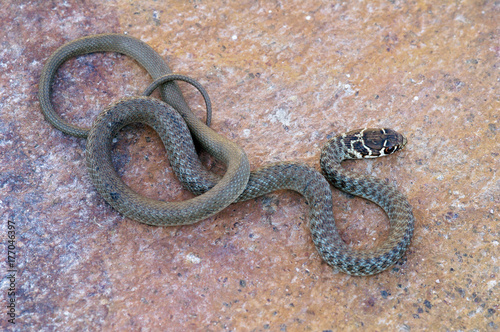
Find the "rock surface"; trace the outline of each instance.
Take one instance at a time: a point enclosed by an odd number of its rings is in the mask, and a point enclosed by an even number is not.
[[[16,224],[16,325],[9,324],[2,312],[1,327],[14,330],[279,331],[388,330],[499,330],[500,276],[499,80],[500,38],[498,27],[499,1],[420,1],[378,0],[362,2],[296,1],[99,1],[14,1],[1,7],[0,56],[0,203],[2,238],[6,239],[8,220]],[[408,148],[390,158],[348,163],[344,166],[390,180],[404,192],[413,206],[416,219],[414,239],[403,263],[379,275],[361,278],[338,273],[319,259],[308,230],[307,206],[299,194],[281,191],[247,202],[232,205],[214,217],[191,226],[155,228],[122,217],[101,199],[91,184],[85,165],[85,141],[62,134],[42,118],[37,97],[38,80],[45,61],[59,46],[80,36],[117,31],[140,38],[159,52],[176,72],[184,73],[200,81],[210,93],[214,107],[213,128],[245,148],[253,168],[275,161],[297,160],[318,168],[319,150],[330,135],[366,126],[392,127],[408,136]],[[58,72],[53,97],[57,111],[75,124],[89,126],[100,110],[119,98],[140,93],[150,83],[146,72],[130,59],[118,54],[92,54],[67,61]],[[157,135],[147,127],[136,126],[119,134],[114,155],[116,167],[130,187],[148,196],[168,200],[191,198],[174,178]],[[386,216],[374,204],[334,191],[334,214],[343,239],[357,249],[375,246],[388,234]],[[185,96],[200,117],[204,115],[203,102],[194,90],[180,83]],[[7,299],[8,279],[2,279],[2,297]]]

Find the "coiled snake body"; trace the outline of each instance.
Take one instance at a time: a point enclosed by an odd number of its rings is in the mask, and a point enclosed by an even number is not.
[[[369,250],[353,250],[342,241],[335,225],[330,187],[324,176],[309,166],[293,162],[284,162],[265,166],[251,172],[246,155],[240,147],[212,130],[193,115],[173,79],[190,80],[184,76],[174,75],[161,57],[148,45],[132,37],[116,34],[105,34],[81,38],[63,45],[48,60],[42,72],[39,85],[39,98],[42,111],[49,122],[65,133],[79,137],[87,137],[87,167],[96,189],[108,203],[125,216],[150,225],[165,226],[190,224],[212,216],[234,202],[248,200],[281,189],[290,189],[298,192],[304,196],[309,206],[310,225],[313,241],[322,258],[329,264],[347,273],[355,275],[369,275],[381,272],[398,261],[406,250],[412,237],[414,220],[411,207],[406,198],[393,186],[376,178],[355,174],[341,168],[341,160],[375,157],[390,154],[406,145],[406,138],[391,129],[363,129],[338,136],[330,140],[322,150],[321,163],[326,178],[339,189],[372,201],[382,207],[389,217],[390,227],[388,238],[379,247]],[[70,125],[55,112],[50,99],[52,82],[58,67],[69,58],[83,54],[104,51],[111,51],[129,55],[145,67],[160,88],[162,101],[148,97],[123,98],[100,113],[90,130]],[[164,202],[141,196],[129,188],[116,173],[111,160],[111,147],[113,138],[122,127],[135,122],[147,124],[157,131],[167,150],[167,155],[176,175],[186,188],[199,196],[182,202]],[[227,166],[226,174],[221,178],[208,171],[198,159],[191,134],[200,142],[203,148]]]

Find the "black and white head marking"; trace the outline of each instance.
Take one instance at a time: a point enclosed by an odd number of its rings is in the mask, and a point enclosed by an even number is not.
[[[406,138],[392,129],[382,128],[365,128],[353,131],[343,134],[341,138],[346,149],[346,159],[352,159],[375,158],[391,154],[403,148],[406,143]]]

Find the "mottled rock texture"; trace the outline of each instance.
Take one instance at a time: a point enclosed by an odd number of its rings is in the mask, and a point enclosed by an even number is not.
[[[0,327],[13,330],[258,331],[403,330],[498,330],[500,325],[500,215],[499,29],[500,3],[496,1],[451,0],[295,1],[153,1],[2,1],[0,39],[0,200],[2,252],[6,256],[7,220],[17,223],[16,325],[8,324],[5,308],[0,311]],[[387,126],[404,133],[410,142],[404,151],[385,159],[346,163],[346,167],[372,174],[396,183],[413,204],[416,223],[414,239],[403,263],[381,274],[363,279],[338,273],[320,260],[309,235],[306,203],[297,193],[281,192],[231,206],[214,217],[192,226],[165,228],[150,227],[122,217],[98,196],[91,183],[85,167],[85,140],[68,137],[52,127],[41,115],[37,98],[38,81],[45,60],[63,43],[85,35],[106,32],[125,32],[148,43],[164,57],[175,71],[194,77],[208,89],[214,105],[213,128],[245,148],[253,168],[273,161],[298,160],[318,168],[319,149],[330,135],[366,126]],[[59,113],[76,124],[90,126],[94,117],[112,101],[141,92],[150,81],[145,71],[132,60],[118,54],[93,54],[68,61],[58,72],[53,99]],[[174,178],[157,135],[147,127],[136,126],[119,134],[114,155],[117,169],[129,185],[147,196],[169,200],[191,198]],[[336,221],[345,241],[357,248],[375,246],[388,232],[387,218],[374,204],[333,191]],[[180,85],[198,115],[203,116],[202,100],[192,88]],[[7,301],[8,279],[2,279],[1,296]],[[222,167],[205,156],[208,163],[218,169]],[[0,271],[6,271],[5,256]]]

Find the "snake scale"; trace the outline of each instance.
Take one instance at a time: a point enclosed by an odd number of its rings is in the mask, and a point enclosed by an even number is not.
[[[191,224],[214,215],[232,203],[251,199],[281,189],[293,190],[304,196],[309,207],[310,227],[313,241],[321,257],[329,264],[344,272],[354,275],[371,275],[381,272],[396,263],[404,254],[410,244],[414,227],[412,208],[405,196],[389,183],[369,176],[353,173],[340,167],[340,163],[346,159],[371,158],[390,154],[404,147],[406,140],[401,134],[389,129],[363,129],[337,136],[327,142],[321,153],[322,174],[309,166],[294,162],[283,162],[267,165],[250,172],[250,166],[245,152],[237,145],[209,128],[192,113],[174,80],[182,79],[196,86],[203,94],[210,112],[209,99],[204,90],[193,80],[181,75],[175,75],[158,53],[142,41],[126,35],[116,34],[100,34],[81,38],[62,45],[47,61],[40,76],[39,91],[40,107],[47,120],[58,129],[69,135],[87,138],[86,157],[88,171],[97,190],[110,205],[125,216],[150,225],[165,226]],[[56,72],[60,65],[68,59],[83,54],[106,51],[117,52],[130,56],[146,69],[155,81],[148,93],[158,85],[162,100],[145,96],[124,98],[109,106],[98,115],[90,130],[69,124],[56,113],[51,102],[51,88]],[[198,196],[181,202],[164,202],[141,196],[129,188],[117,174],[111,160],[112,140],[121,128],[135,122],[143,123],[153,128],[159,135],[166,148],[169,161],[176,175],[186,188]],[[335,225],[330,185],[326,178],[336,187],[346,192],[372,201],[380,206],[388,215],[390,224],[389,234],[383,243],[374,249],[354,250],[343,241]],[[201,163],[194,148],[193,136],[202,147],[228,168],[222,177],[209,172]]]

